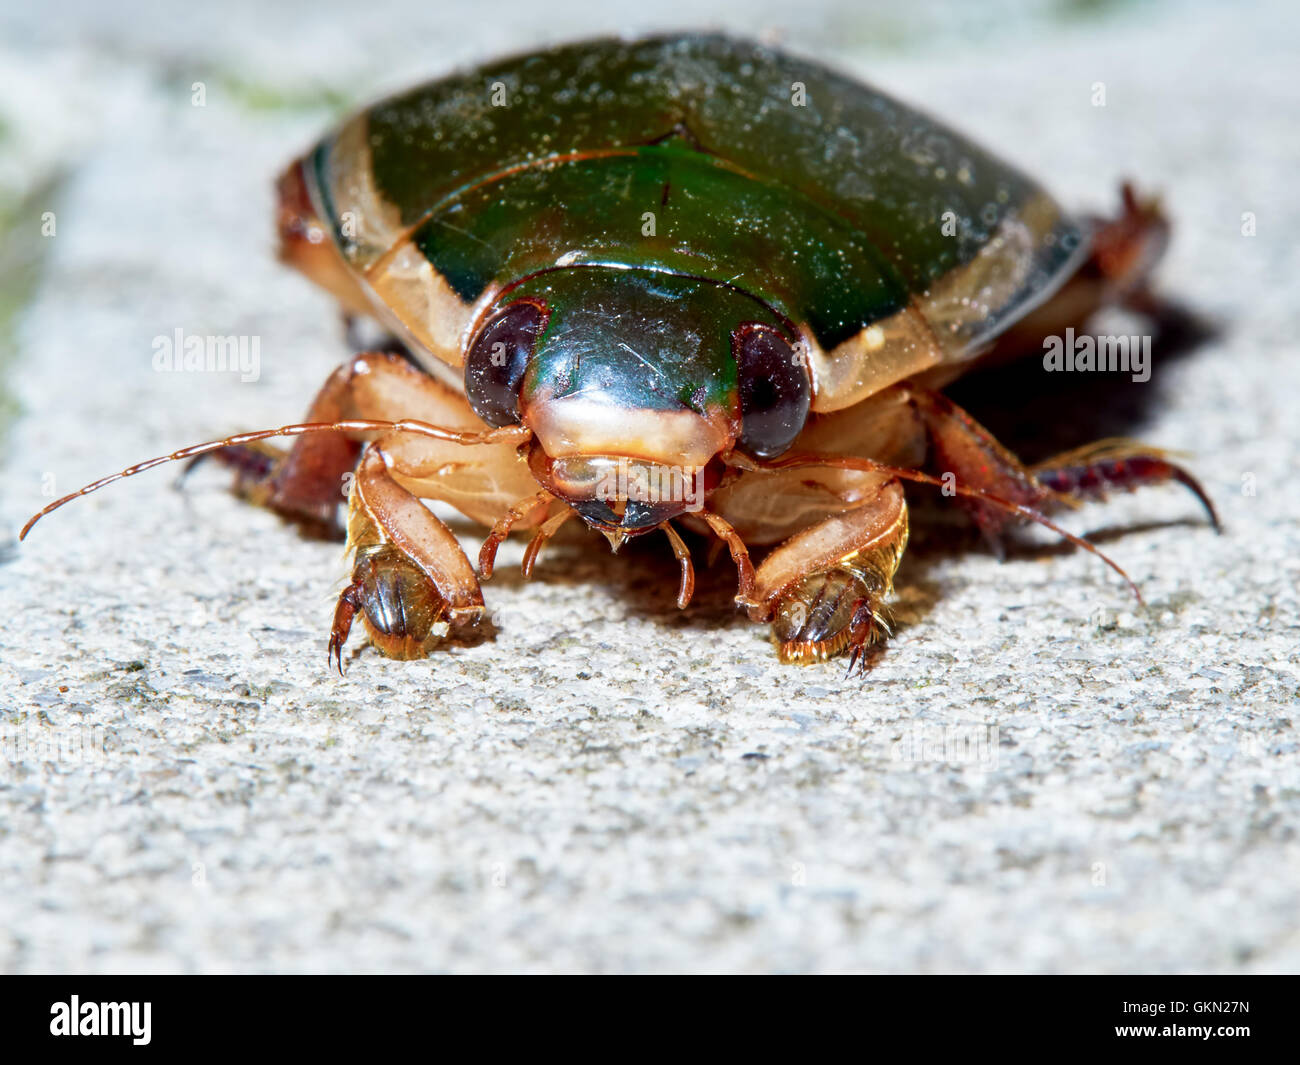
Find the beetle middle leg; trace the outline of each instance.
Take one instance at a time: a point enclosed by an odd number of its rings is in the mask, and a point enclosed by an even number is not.
[[[235,470],[234,492],[253,504],[268,507],[309,533],[333,539],[342,537],[344,531],[338,524],[337,511],[344,498],[344,476],[355,468],[363,445],[341,433],[299,437],[287,452],[266,442],[225,448],[212,457]],[[358,365],[389,355],[359,355],[333,372],[312,402],[305,420],[311,422],[331,422],[359,416],[352,398]]]

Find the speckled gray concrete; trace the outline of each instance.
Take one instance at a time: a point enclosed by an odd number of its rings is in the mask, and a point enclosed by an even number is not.
[[[0,639],[0,967],[7,971],[486,970],[1294,971],[1300,963],[1297,718],[1300,678],[1297,256],[1300,86],[1294,75],[1295,15],[1282,3],[1253,15],[1194,5],[1066,20],[1051,4],[993,23],[987,5],[912,4],[902,16],[746,3],[743,21],[697,2],[655,5],[653,26],[705,19],[755,32],[767,27],[947,117],[1046,178],[1064,200],[1102,210],[1124,174],[1163,191],[1178,227],[1162,286],[1226,324],[1220,336],[1155,370],[1140,435],[1191,452],[1230,528],[1216,540],[1183,493],[1155,491],[1070,517],[1076,531],[1135,526],[1105,545],[1143,586],[1145,611],[1095,559],[1049,549],[999,565],[980,552],[922,543],[900,572],[899,633],[864,684],[841,681],[842,667],[779,668],[763,633],[732,613],[725,566],[707,577],[698,606],[675,612],[671,560],[653,548],[615,559],[578,536],[555,545],[527,585],[507,566],[487,590],[497,638],[406,665],[362,652],[343,681],[326,672],[324,642],[342,558],[228,497],[219,471],[198,472],[183,495],[157,472],[60,512],[0,568],[6,624]],[[328,300],[274,262],[269,241],[272,176],[330,117],[310,104],[322,85],[351,100],[545,34],[648,29],[647,16],[584,15],[585,2],[521,6],[511,19],[374,3],[337,9],[306,26],[253,3],[176,18],[75,6],[57,23],[10,11],[0,38],[0,184],[18,234],[32,234],[47,209],[58,219],[6,373],[22,415],[8,427],[3,512],[11,530],[46,498],[137,459],[227,431],[292,421],[345,348]],[[152,372],[152,340],[175,329],[261,337],[261,379]],[[207,107],[191,107],[192,82],[206,82]],[[943,740],[976,736],[970,759]],[[1245,211],[1256,213],[1258,236],[1240,235]]]

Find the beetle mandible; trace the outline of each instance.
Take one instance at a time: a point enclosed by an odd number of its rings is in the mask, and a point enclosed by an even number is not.
[[[1165,219],[1126,188],[1122,213],[1112,220],[1076,220],[1030,179],[953,131],[876,91],[814,63],[727,36],[670,36],[633,41],[597,40],[515,57],[423,85],[355,114],[289,167],[278,183],[281,257],[335,295],[347,314],[376,317],[405,350],[363,352],[331,375],[302,423],[193,446],[99,480],[42,511],[163,462],[217,452],[237,467],[237,490],[289,518],[328,529],[335,522],[341,478],[353,473],[345,523],[353,576],[338,601],[327,649],[341,672],[344,645],[357,614],[382,654],[422,658],[445,636],[474,630],[485,614],[479,578],[490,578],[498,546],[513,529],[533,529],[523,571],[562,524],[576,516],[618,548],[628,538],[661,529],[681,565],[680,606],[695,587],[690,551],[672,523],[721,539],[739,571],[738,603],[755,622],[770,623],[782,661],[815,661],[848,651],[850,672],[885,630],[883,608],[909,535],[902,481],[946,484],[991,541],[1012,521],[1035,520],[1093,551],[1044,516],[1057,507],[1172,479],[1194,490],[1217,527],[1213,506],[1195,480],[1156,448],[1110,439],[1028,469],[937,390],[985,357],[1001,357],[1083,321],[1100,306],[1140,296],[1168,238]],[[423,499],[440,500],[491,528],[475,566]],[[274,436],[296,437],[284,454],[265,443]],[[755,568],[748,547],[771,547]]]

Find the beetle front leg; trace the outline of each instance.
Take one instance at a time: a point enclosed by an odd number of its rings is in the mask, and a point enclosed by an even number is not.
[[[373,644],[386,656],[401,659],[422,658],[447,635],[473,633],[484,616],[483,596],[472,565],[452,533],[423,503],[393,479],[382,449],[373,445],[364,452],[349,497],[348,545],[356,554],[351,581],[338,600],[328,651],[342,673],[342,653],[355,615],[360,614]]]
[[[828,517],[787,539],[769,554],[755,572],[755,591],[745,604],[752,620],[770,622],[782,662],[819,662],[849,649],[853,669],[866,647],[888,631],[881,612],[882,603],[892,590],[892,580],[907,543],[908,521],[903,491],[897,481],[884,482],[866,503]]]

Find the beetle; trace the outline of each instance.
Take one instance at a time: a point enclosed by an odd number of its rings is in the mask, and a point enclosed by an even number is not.
[[[351,475],[345,524],[353,571],[334,614],[327,652],[342,673],[344,645],[357,615],[383,655],[413,659],[480,624],[498,546],[513,529],[534,531],[522,567],[530,575],[542,544],[575,515],[618,548],[627,538],[662,530],[680,565],[679,605],[687,606],[695,584],[690,551],[672,523],[721,539],[738,567],[738,603],[753,621],[770,624],[781,660],[805,663],[848,652],[850,669],[867,667],[864,649],[887,633],[884,606],[909,534],[903,481],[943,484],[994,545],[1009,523],[1031,519],[1094,551],[1045,517],[1052,509],[1147,485],[1181,481],[1219,522],[1201,485],[1160,450],[1114,439],[1027,468],[939,389],[977,364],[1025,351],[1035,339],[1083,322],[1103,304],[1140,301],[1169,234],[1163,215],[1127,190],[1115,219],[1073,218],[1033,180],[933,119],[821,65],[730,36],[594,40],[505,59],[416,87],[350,117],[289,167],[278,183],[281,258],[335,295],[346,314],[376,317],[402,349],[359,353],[328,378],[304,422],[201,444],[129,468],[57,501],[42,511],[163,462],[217,452],[237,468],[237,491],[308,527],[336,523],[341,479]],[[491,528],[475,566],[424,499],[442,501]],[[771,548],[756,567],[748,548]],[[267,441],[295,437],[287,453]]]

